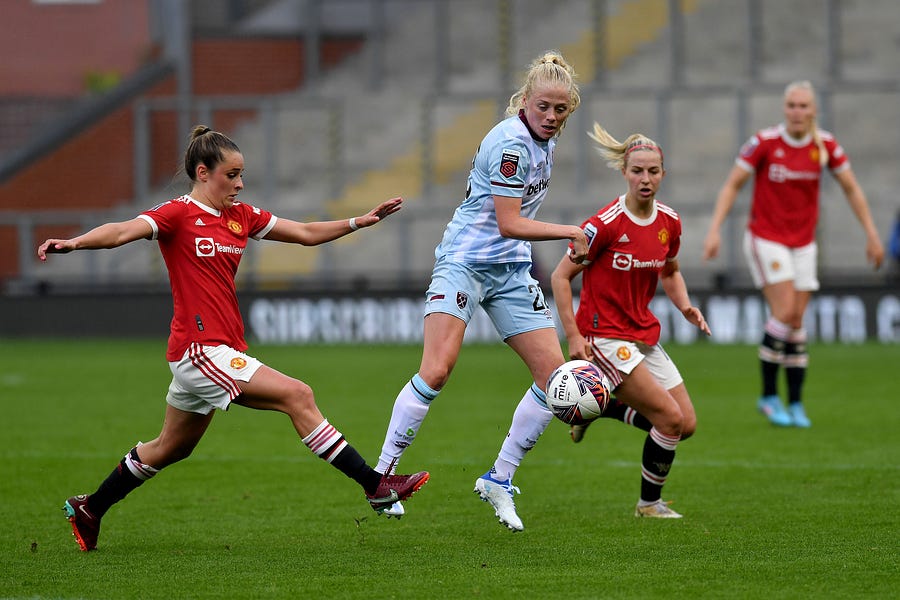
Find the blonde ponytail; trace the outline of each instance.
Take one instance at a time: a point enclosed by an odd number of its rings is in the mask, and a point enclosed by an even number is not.
[[[817,119],[813,117],[811,125],[812,129],[811,134],[812,134],[812,138],[818,149],[819,153],[819,165],[824,169],[829,160],[829,154],[824,142],[821,137],[821,135],[817,126]]]
[[[606,161],[607,166],[619,170],[625,169],[628,155],[635,150],[648,150],[657,152],[663,162],[663,151],[657,143],[645,135],[638,133],[629,135],[624,142],[619,142],[596,121],[592,132],[587,133],[596,143],[598,152]]]

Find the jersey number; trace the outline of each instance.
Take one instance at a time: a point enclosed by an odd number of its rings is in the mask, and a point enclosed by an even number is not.
[[[542,312],[547,309],[547,307],[542,291],[540,287],[536,285],[529,285],[528,287],[529,293],[533,295],[533,308],[535,312]]]

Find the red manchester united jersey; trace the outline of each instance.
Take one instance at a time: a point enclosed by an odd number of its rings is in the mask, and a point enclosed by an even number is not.
[[[651,216],[645,219],[638,218],[626,209],[625,197],[621,196],[582,224],[589,243],[587,266],[582,272],[582,288],[576,322],[582,334],[641,342],[652,345],[658,342],[660,334],[660,323],[649,309],[649,304],[655,295],[660,271],[668,261],[675,258],[680,247],[681,223],[677,213],[669,207],[656,201]]]
[[[782,125],[761,130],[748,140],[741,149],[735,164],[756,175],[748,227],[754,235],[792,247],[804,246],[814,241],[819,211],[819,191],[821,171],[820,150],[810,134],[798,141],[790,137]],[[849,167],[849,161],[843,149],[828,131],[818,130],[828,154],[827,166],[833,173]]]
[[[226,210],[220,211],[206,206],[186,195],[159,205],[138,215],[150,224],[168,269],[174,310],[167,352],[167,361],[179,360],[192,341],[207,345],[225,344],[242,351],[248,349],[244,337],[244,328],[236,297],[235,276],[249,237],[260,239],[270,231],[277,219],[269,212],[238,202]]]

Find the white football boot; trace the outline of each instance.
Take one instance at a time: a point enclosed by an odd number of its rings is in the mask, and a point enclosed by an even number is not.
[[[642,501],[639,501],[635,509],[635,517],[664,518],[679,519],[683,516],[676,512],[669,507],[668,503],[661,499],[648,504],[642,504]]]
[[[402,503],[398,501],[399,502],[395,502],[387,508],[383,510],[378,514],[382,515],[388,518],[394,518],[399,519],[405,515],[405,511],[404,507]]]
[[[491,476],[496,472],[492,469],[477,479],[475,485],[474,492],[478,494],[482,500],[491,504],[500,523],[514,532],[525,530],[523,524],[517,514],[513,497],[513,493],[521,493],[518,487],[512,485],[511,478],[505,481],[498,481]]]

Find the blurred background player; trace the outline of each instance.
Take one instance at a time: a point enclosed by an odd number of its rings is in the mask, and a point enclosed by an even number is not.
[[[644,444],[641,465],[641,491],[635,511],[636,517],[681,518],[660,498],[680,441],[692,435],[696,428],[696,414],[680,373],[659,342],[661,324],[648,308],[660,281],[668,298],[687,320],[709,336],[710,330],[700,310],[692,305],[676,258],[681,242],[682,225],[676,211],[656,200],[656,194],[665,175],[662,150],[654,141],[641,134],[633,134],[620,143],[596,122],[592,136],[607,164],[623,173],[628,190],[581,225],[590,243],[587,257],[579,265],[564,256],[551,275],[551,283],[559,317],[567,338],[570,358],[594,361],[610,380],[617,398],[652,424]],[[577,316],[573,310],[572,280],[581,273],[582,286]],[[572,436],[577,442],[585,426],[576,426]]]
[[[226,136],[203,126],[194,127],[184,160],[184,168],[192,183],[191,193],[151,208],[129,221],[104,224],[72,239],[47,239],[36,251],[43,262],[49,253],[64,253],[84,249],[115,248],[140,239],[157,239],[169,273],[174,309],[166,357],[174,377],[169,387],[164,423],[157,438],[134,446],[93,494],[72,496],[63,507],[82,551],[95,549],[101,520],[109,508],[164,467],[188,457],[202,438],[216,410],[228,410],[232,403],[260,410],[275,410],[287,414],[308,449],[362,485],[373,509],[380,511],[418,490],[428,480],[428,472],[388,477],[376,472],[320,413],[310,387],[261,363],[245,353],[244,328],[237,302],[234,278],[249,237],[313,246],[334,240],[360,228],[372,226],[401,208],[401,198],[387,200],[363,216],[337,221],[304,223],[278,218],[267,211],[236,201],[243,187],[244,158],[235,143]]]
[[[893,223],[888,244],[888,250],[891,260],[892,276],[895,281],[900,281],[900,211],[898,211]]]
[[[539,284],[531,274],[532,262],[531,241],[567,239],[572,243],[571,261],[580,261],[588,250],[585,235],[578,226],[536,221],[536,213],[547,196],[557,139],[567,120],[581,101],[573,69],[559,52],[550,50],[532,62],[519,89],[510,99],[505,118],[487,133],[474,156],[464,200],[453,215],[435,252],[436,260],[430,285],[426,293],[423,352],[419,370],[397,395],[376,470],[386,473],[413,441],[432,403],[447,382],[460,352],[466,327],[479,305],[487,312],[501,338],[524,360],[534,380],[517,406],[510,429],[492,469],[476,480],[475,492],[492,505],[500,522],[515,532],[524,529],[514,507],[512,479],[518,465],[553,418],[545,403],[545,386],[550,373],[564,362],[553,320]]]
[[[822,169],[828,168],[838,182],[849,204],[865,231],[867,259],[878,269],[884,258],[884,249],[872,219],[866,198],[852,170],[847,156],[832,134],[817,127],[817,106],[814,88],[809,81],[796,81],[787,85],[784,94],[784,123],[756,132],[744,145],[718,195],[703,249],[703,260],[715,259],[721,247],[720,228],[745,183],[755,174],[749,221],[744,238],[744,250],[754,284],[762,293],[770,313],[758,353],[761,366],[762,392],[757,408],[774,424],[780,426],[811,427],[802,403],[802,391],[808,364],[807,335],[802,321],[812,293],[818,289],[816,227],[819,211],[819,192]],[[788,404],[786,411],[778,393],[777,378],[781,366],[785,368]]]

